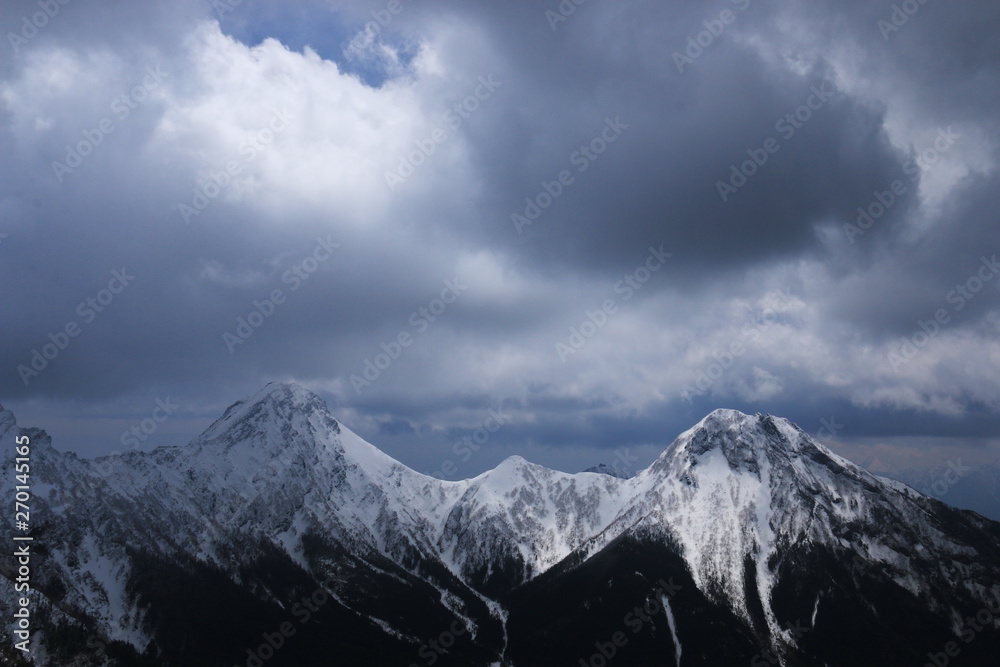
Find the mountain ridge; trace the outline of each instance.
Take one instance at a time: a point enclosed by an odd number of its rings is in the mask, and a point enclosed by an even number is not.
[[[792,665],[803,647],[785,614],[790,585],[824,558],[847,558],[859,571],[820,576],[807,602],[813,619],[858,594],[867,579],[926,608],[929,629],[1000,593],[1000,525],[947,507],[901,484],[880,478],[836,455],[786,419],[717,409],[672,441],[651,465],[631,478],[551,470],[514,455],[485,473],[464,480],[442,481],[410,469],[351,432],[332,416],[322,399],[298,385],[275,383],[234,404],[188,445],[88,460],[54,450],[40,429],[18,429],[11,413],[0,411],[4,493],[10,493],[10,443],[15,431],[38,439],[38,521],[48,547],[36,603],[66,625],[81,620],[106,643],[118,642],[152,658],[176,658],[163,642],[173,629],[168,592],[152,601],[143,567],[180,580],[211,580],[234,599],[248,594],[268,615],[285,606],[276,591],[309,588],[291,581],[333,582],[317,588],[333,599],[328,613],[358,625],[358,637],[380,633],[392,639],[389,650],[419,650],[427,619],[436,618],[464,627],[462,656],[479,656],[474,664],[533,664],[510,658],[532,639],[508,635],[513,608],[515,629],[539,604],[518,607],[526,591],[540,590],[619,552],[668,550],[669,572],[647,563],[649,581],[674,576],[699,593],[693,607],[740,627],[736,636]],[[416,612],[407,615],[372,598],[373,590],[404,597]],[[213,651],[212,637],[203,637],[201,652]],[[0,574],[13,572],[11,563],[0,560]],[[670,655],[679,635],[671,629]],[[14,602],[0,594],[0,609]]]

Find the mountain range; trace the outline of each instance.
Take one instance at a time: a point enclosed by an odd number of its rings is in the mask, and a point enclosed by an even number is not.
[[[921,492],[960,508],[973,510],[993,520],[1000,520],[1000,459],[990,463],[970,465],[959,457],[949,460],[936,469],[887,465],[874,456],[860,463],[870,472],[900,481]]]
[[[11,548],[0,557],[3,664],[208,666],[319,665],[546,667],[611,665],[993,665],[1000,654],[1000,523],[957,509],[843,459],[782,418],[717,409],[675,439],[650,466],[629,478],[594,472],[567,474],[512,457],[471,480],[444,481],[415,472],[363,440],[331,415],[322,399],[296,384],[275,383],[234,404],[202,434],[186,445],[91,459],[56,450],[44,430],[18,427],[13,414],[0,408],[0,493],[16,497],[18,444],[30,441],[30,593],[17,591],[20,560]],[[17,649],[18,612],[27,594],[31,632],[27,653]]]

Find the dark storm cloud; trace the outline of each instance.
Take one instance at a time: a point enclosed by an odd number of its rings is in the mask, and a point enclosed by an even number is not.
[[[386,2],[247,2],[221,12],[206,1],[169,4],[70,3],[0,64],[0,145],[10,158],[0,168],[0,278],[5,286],[0,399],[71,431],[58,415],[115,408],[140,418],[154,396],[182,396],[189,407],[169,428],[194,432],[232,401],[272,379],[298,379],[324,394],[344,423],[422,469],[436,469],[451,447],[500,406],[512,416],[489,440],[494,452],[516,453],[520,444],[560,465],[628,445],[652,452],[719,405],[783,414],[813,433],[830,413],[845,418],[844,437],[923,435],[982,437],[1000,406],[994,381],[999,276],[958,307],[947,296],[1000,249],[995,181],[1000,9],[930,2],[883,37],[893,3],[614,3],[592,0],[553,20],[559,2],[402,2],[394,14]],[[940,308],[948,308],[949,322],[901,366],[889,356]],[[81,330],[27,385],[18,370],[73,321]],[[136,277],[90,320],[78,308],[124,270]],[[638,292],[617,289],[659,247],[672,255]],[[113,123],[78,167],[55,169],[104,119]],[[23,1],[0,9],[2,31],[17,33],[38,4]],[[188,209],[234,161],[240,171],[195,213]],[[949,127],[958,138],[931,164],[913,165]],[[681,390],[717,364],[722,371],[704,392],[684,402]],[[510,218],[544,195],[553,200],[521,229]],[[859,234],[849,229],[875,201],[887,209]],[[393,188],[384,176],[405,161],[420,162]],[[441,293],[455,280],[466,286],[446,304]],[[491,453],[467,463],[471,475],[495,459]],[[102,452],[99,433],[87,433],[84,448]],[[880,198],[898,180],[905,185],[887,206]],[[570,357],[559,357],[557,343],[581,342]],[[610,298],[615,312],[604,320],[593,314]],[[128,416],[107,429],[112,446]]]
[[[816,244],[813,226],[846,217],[871,193],[870,184],[891,181],[905,157],[888,145],[879,108],[839,91],[823,61],[801,74],[777,70],[736,37],[754,31],[763,9],[752,6],[681,73],[672,58],[718,14],[699,7],[673,8],[667,21],[658,7],[642,4],[610,10],[605,4],[582,7],[554,33],[535,7],[518,6],[517,22],[506,9],[489,24],[493,43],[518,46],[505,50],[510,89],[517,93],[498,100],[505,108],[484,113],[473,132],[481,172],[491,183],[491,220],[484,222],[491,242],[511,245],[533,261],[547,265],[554,261],[579,270],[619,270],[649,244],[668,242],[677,252],[677,263],[693,268],[703,280],[706,266],[721,274],[763,261],[807,250]],[[576,179],[555,202],[519,234],[510,221],[511,213],[525,214],[525,198],[534,198],[565,169]],[[761,166],[749,164],[754,175],[722,202],[717,183],[731,181],[733,171],[760,151],[770,137],[780,149]],[[600,139],[607,116],[629,127],[600,155],[578,150]],[[641,27],[660,20],[655,35]],[[805,122],[785,117],[798,111]],[[809,101],[817,107],[800,109]]]

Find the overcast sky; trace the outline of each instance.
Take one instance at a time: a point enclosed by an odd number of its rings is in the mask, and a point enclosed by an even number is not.
[[[240,398],[275,380],[294,380],[322,395],[343,423],[416,470],[471,477],[513,454],[571,472],[599,463],[644,466],[682,430],[718,406],[786,416],[851,458],[934,469],[957,457],[984,462],[1000,458],[1000,238],[997,163],[1000,152],[1000,5],[988,2],[820,0],[474,2],[469,0],[97,2],[4,2],[0,14],[0,279],[3,283],[0,400],[25,425],[45,427],[58,447],[89,455],[186,442]],[[483,447],[455,451],[457,441],[478,435]]]

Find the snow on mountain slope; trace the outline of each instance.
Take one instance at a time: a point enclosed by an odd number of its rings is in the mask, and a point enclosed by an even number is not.
[[[621,517],[660,528],[682,546],[682,553],[699,587],[727,601],[745,619],[751,619],[750,597],[760,599],[771,634],[793,640],[776,622],[770,602],[779,562],[791,546],[807,543],[826,545],[884,565],[896,583],[924,598],[932,609],[937,603],[934,592],[952,585],[968,573],[969,548],[950,539],[933,516],[930,500],[907,487],[881,479],[828,450],[787,420],[764,415],[749,416],[732,410],[717,410],[680,436],[635,480],[637,489]],[[754,562],[756,590],[747,591],[746,562]],[[985,599],[989,591],[979,589],[978,596]],[[1000,593],[999,585],[991,593]]]
[[[488,570],[498,551],[524,565],[522,580],[537,575],[563,559],[585,540],[602,530],[620,511],[622,500],[629,488],[625,481],[610,476],[583,474],[573,475],[548,469],[515,456],[507,459],[494,469],[468,481],[468,486],[451,511],[439,542],[462,574],[468,576],[483,567]]]
[[[48,496],[35,499],[34,524],[45,529],[48,554],[38,570],[45,573],[40,585],[58,581],[67,588],[62,605],[97,620],[105,636],[143,648],[139,614],[121,586],[130,574],[130,549],[172,558],[182,554],[213,563],[237,577],[238,563],[232,562],[233,545],[255,537],[276,542],[304,566],[302,536],[311,530],[327,536],[361,555],[368,549],[398,559],[417,553],[433,558],[433,543],[445,518],[444,511],[462,490],[413,472],[338,425],[319,398],[295,385],[274,385],[235,405],[189,445],[87,460],[55,451],[43,431],[29,429],[33,447],[33,481],[37,490],[52,489]],[[13,437],[17,428],[12,415],[5,411],[2,418],[4,463],[0,492],[11,498]]]
[[[111,526],[127,523],[130,517],[128,500],[117,496],[93,474],[91,461],[82,460],[71,454],[61,454],[52,448],[50,437],[43,431],[35,428],[19,429],[12,414],[0,407],[0,493],[5,498],[14,498],[14,446],[16,435],[27,435],[30,441],[31,524],[35,533],[59,526],[59,539],[44,544],[34,543],[31,578],[31,599],[35,609],[43,609],[52,616],[53,623],[67,618],[68,610],[85,612],[110,637],[128,642],[141,649],[150,639],[140,630],[141,614],[125,593],[122,583],[125,579],[127,533],[119,533]],[[12,618],[16,595],[13,586],[0,587],[0,611],[6,620]],[[38,590],[61,591],[61,605],[55,607]],[[98,538],[106,531],[107,539]]]
[[[307,571],[311,568],[303,538],[316,534],[362,558],[384,556],[440,591],[442,602],[460,618],[468,612],[428,565],[438,563],[487,603],[496,619],[505,615],[494,601],[505,591],[542,574],[571,555],[584,560],[621,536],[640,533],[675,544],[698,588],[750,623],[755,600],[760,602],[770,637],[794,640],[780,625],[770,604],[778,574],[792,546],[816,544],[882,565],[896,583],[924,598],[929,608],[940,604],[938,592],[953,586],[976,567],[975,551],[946,535],[934,502],[907,487],[879,478],[834,454],[785,419],[718,409],[675,439],[648,469],[629,479],[590,473],[566,474],[511,457],[492,470],[464,481],[441,481],[413,471],[358,437],[333,418],[320,398],[295,384],[272,384],[232,406],[189,445],[87,460],[53,450],[43,432],[32,429],[34,484],[48,493],[37,500],[37,524],[47,527],[46,582],[64,590],[59,607],[92,618],[104,634],[142,649],[149,637],[143,633],[140,607],[122,586],[131,568],[130,549],[172,558],[182,554],[216,566],[238,581],[248,543],[271,542]],[[18,429],[11,414],[0,409],[0,444],[3,448],[0,493],[11,494],[13,438]],[[972,600],[1000,594],[1000,585],[966,584]],[[0,595],[0,606],[10,605],[9,595]],[[960,618],[960,609],[943,609]]]

